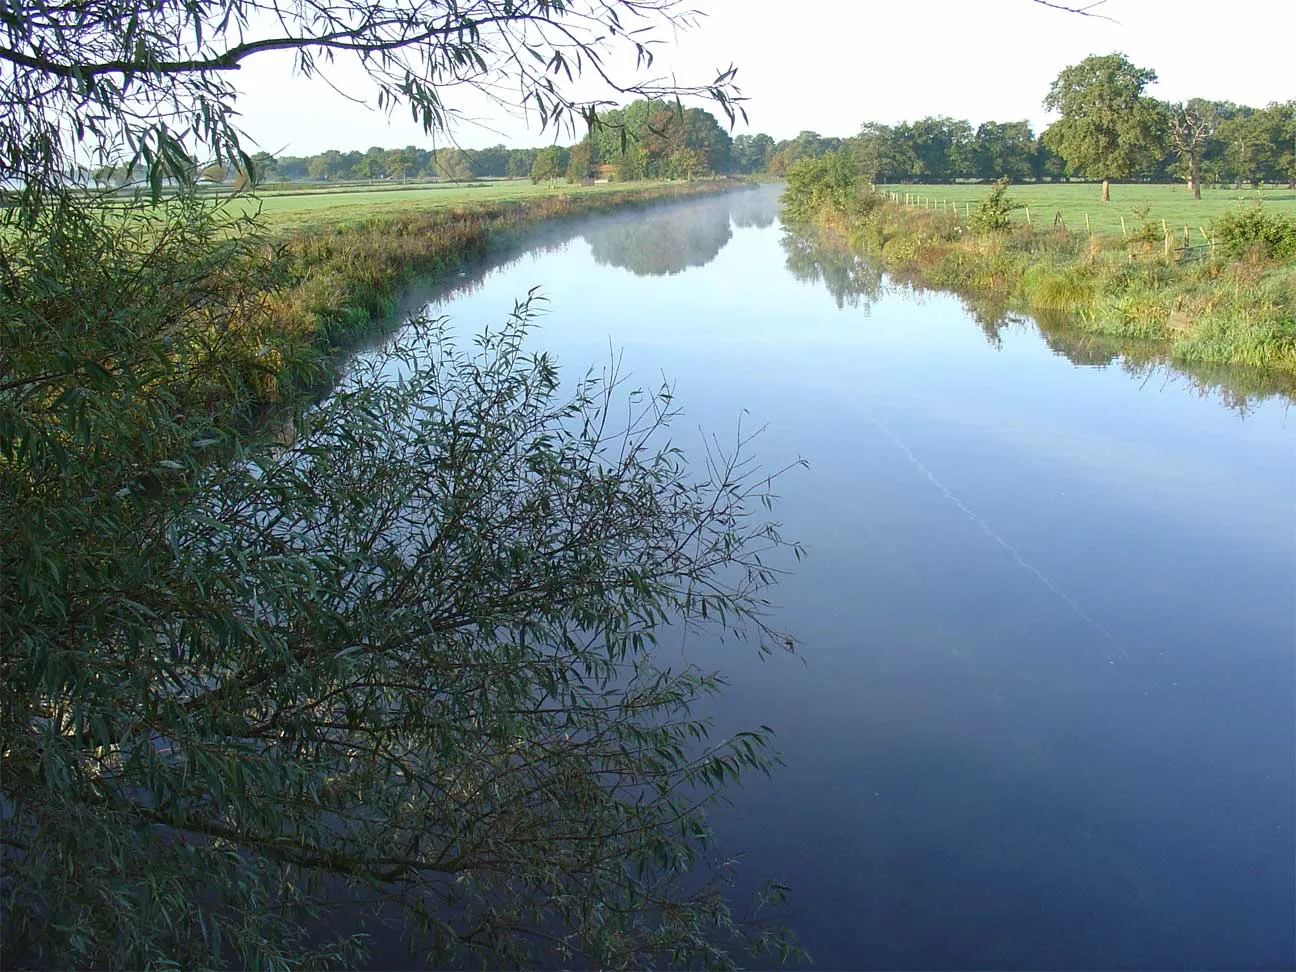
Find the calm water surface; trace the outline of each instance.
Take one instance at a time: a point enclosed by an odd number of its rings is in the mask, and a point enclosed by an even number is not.
[[[788,921],[820,968],[1285,968],[1296,962],[1296,416],[1254,376],[1187,376],[1099,340],[1051,333],[942,294],[917,294],[780,227],[771,189],[592,221],[432,302],[467,328],[503,321],[517,298],[539,284],[551,303],[535,339],[573,376],[624,351],[624,367],[648,384],[668,375],[686,412],[676,436],[686,447],[702,435],[767,424],[754,450],[770,469],[802,456],[810,465],[782,479],[779,518],[810,554],[776,591],[778,624],[799,636],[801,655],[760,662],[742,646],[689,644],[690,658],[728,671],[733,687],[713,708],[720,729],[772,724],[787,765],[770,780],[749,781],[715,822],[723,851],[742,854],[744,881],[777,877],[793,887]]]

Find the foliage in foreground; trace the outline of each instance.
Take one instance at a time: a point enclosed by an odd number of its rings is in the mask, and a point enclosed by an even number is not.
[[[16,235],[6,255],[0,337],[0,655],[5,963],[58,967],[313,967],[354,962],[359,939],[321,936],[329,914],[397,916],[431,964],[530,964],[539,948],[595,966],[726,965],[742,943],[779,950],[783,938],[742,927],[723,898],[724,872],[706,858],[706,807],[728,782],[771,763],[767,729],[715,741],[689,707],[722,684],[716,674],[659,660],[654,643],[662,631],[700,625],[756,638],[762,651],[785,643],[760,620],[782,539],[753,506],[769,499],[769,482],[736,447],[692,466],[662,438],[673,413],[669,392],[628,394],[613,374],[591,375],[562,392],[549,359],[523,351],[533,299],[503,328],[462,349],[442,322],[421,322],[398,344],[361,360],[337,395],[297,416],[298,442],[288,449],[233,434],[240,374],[216,342],[230,333],[231,282],[256,277],[262,250],[223,231],[203,236],[194,212],[177,228],[160,224],[125,247],[121,222],[61,218],[62,236]]]

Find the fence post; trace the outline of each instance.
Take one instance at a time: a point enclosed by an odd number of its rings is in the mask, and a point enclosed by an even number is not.
[[[970,220],[970,204],[965,202],[965,219]]]
[[[1024,206],[1025,212],[1026,221],[1027,225],[1031,225],[1031,215],[1029,206]]]
[[[1092,230],[1091,228],[1089,215],[1086,211],[1085,215],[1086,231],[1092,236]]]
[[[1121,222],[1122,232],[1122,237],[1127,237],[1127,233],[1125,221],[1123,214],[1120,218]]]

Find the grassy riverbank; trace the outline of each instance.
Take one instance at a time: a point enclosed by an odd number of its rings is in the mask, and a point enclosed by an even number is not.
[[[433,183],[403,187],[398,185],[358,186],[331,189],[315,186],[273,191],[232,201],[242,212],[258,211],[271,227],[287,231],[307,231],[331,227],[340,222],[388,217],[405,218],[414,213],[466,206],[476,207],[524,202],[540,202],[553,198],[588,200],[590,205],[618,205],[628,197],[646,194],[690,192],[710,183],[685,184],[660,180],[630,184],[608,183],[595,185],[539,184],[524,180],[487,180],[459,183]]]
[[[1127,221],[1126,233],[1086,232],[1072,221],[1042,226],[1015,221],[1018,188],[1012,188],[998,228],[989,228],[975,206],[935,209],[893,202],[888,192],[871,193],[826,172],[789,180],[790,215],[824,226],[848,246],[882,265],[894,277],[917,284],[969,294],[1003,309],[1067,314],[1076,331],[1163,342],[1172,360],[1234,364],[1282,372],[1296,381],[1296,257],[1283,248],[1224,246],[1227,214],[1254,211],[1228,207],[1207,226],[1190,230],[1191,249],[1183,247],[1182,228],[1166,236],[1159,220]],[[1279,214],[1271,222],[1285,226],[1287,218]]]

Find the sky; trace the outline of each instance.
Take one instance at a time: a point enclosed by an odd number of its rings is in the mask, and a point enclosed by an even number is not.
[[[805,128],[836,137],[854,134],[865,120],[891,124],[930,115],[947,115],[973,122],[1029,119],[1038,132],[1051,120],[1040,104],[1059,70],[1090,55],[1122,51],[1137,65],[1154,69],[1160,78],[1147,93],[1171,102],[1198,96],[1255,105],[1296,98],[1296,2],[1283,0],[1108,0],[1094,11],[1112,18],[1078,17],[1025,0],[795,0],[690,0],[689,6],[705,14],[694,29],[664,38],[653,73],[671,72],[682,82],[709,82],[718,70],[736,64],[750,122],[733,130],[789,138]],[[477,96],[446,97],[465,117],[449,137],[431,138],[405,114],[390,118],[365,103],[373,97],[360,72],[339,66],[330,76],[334,85],[292,77],[291,59],[277,53],[253,57],[237,77],[242,127],[259,148],[278,154],[310,155],[332,147],[345,151],[379,145],[535,146],[553,141],[553,136]]]

